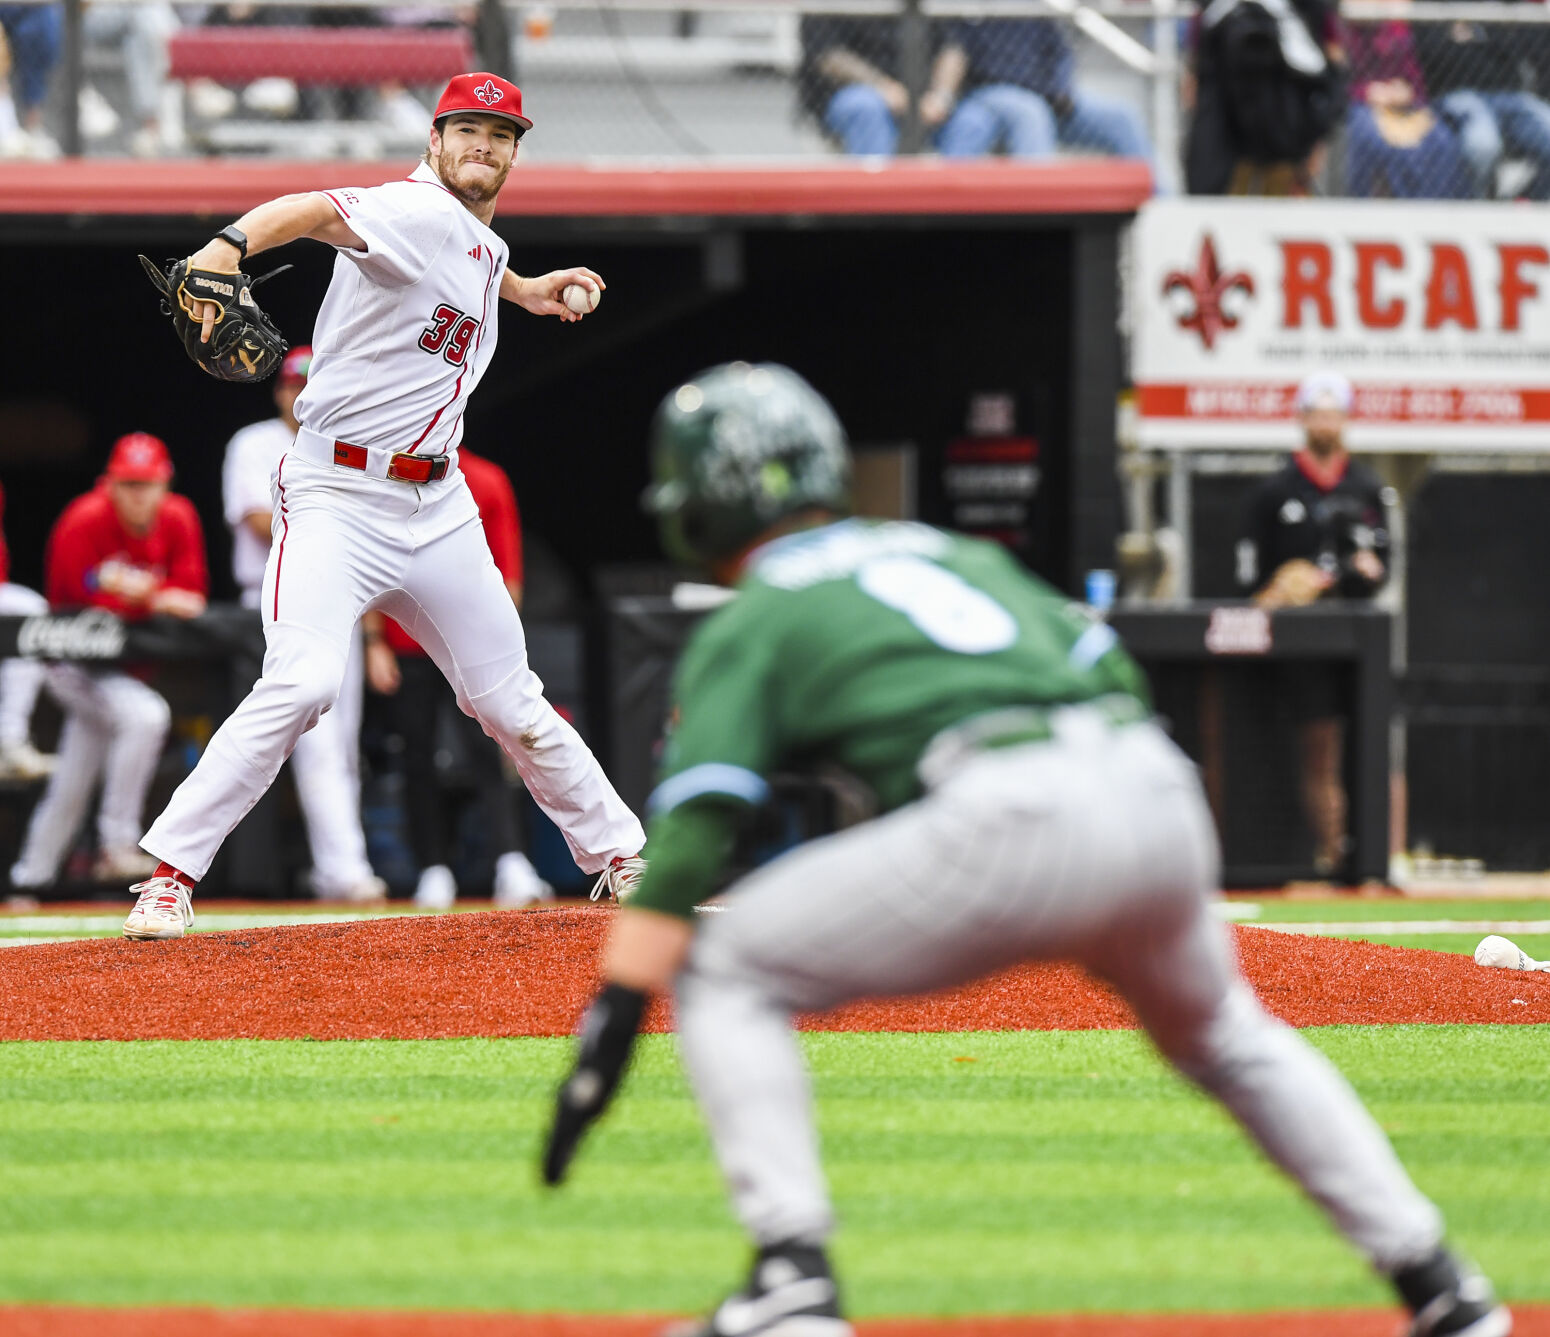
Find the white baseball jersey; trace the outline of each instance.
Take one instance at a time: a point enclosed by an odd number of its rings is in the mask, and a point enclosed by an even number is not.
[[[368,249],[338,248],[333,277],[316,322],[308,382],[294,409],[305,431],[386,454],[403,451],[432,456],[449,453],[460,441],[466,401],[492,359],[497,339],[499,288],[508,257],[508,246],[449,192],[424,162],[406,179],[375,187],[322,192]]]
[[[257,608],[271,541],[256,535],[245,522],[245,517],[256,511],[270,513],[272,506],[271,482],[280,459],[294,442],[294,434],[279,417],[246,426],[233,435],[226,449],[222,477],[224,517],[233,534],[232,564],[234,578],[241,590],[242,605]]]

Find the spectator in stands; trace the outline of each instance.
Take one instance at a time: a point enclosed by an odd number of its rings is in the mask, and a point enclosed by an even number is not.
[[[1346,194],[1362,197],[1382,195],[1394,198],[1463,198],[1469,193],[1469,180],[1456,133],[1428,104],[1425,81],[1410,24],[1397,18],[1375,24],[1346,25],[1343,36],[1351,73],[1351,104],[1347,115]]]
[[[425,89],[423,101],[401,83],[385,83],[378,86],[379,118],[395,129],[418,140],[422,138],[439,90]],[[379,11],[384,24],[389,28],[473,29],[478,19],[478,6],[423,6],[393,6]]]
[[[1376,477],[1349,456],[1342,437],[1354,396],[1349,380],[1337,373],[1317,373],[1303,380],[1294,400],[1306,443],[1287,465],[1254,491],[1237,551],[1237,580],[1259,606],[1272,611],[1331,599],[1372,599],[1388,577],[1388,498]],[[1288,702],[1297,720],[1305,812],[1315,837],[1314,868],[1321,876],[1332,876],[1342,869],[1349,848],[1343,760],[1345,706],[1337,673],[1327,665],[1289,665],[1283,672],[1279,697]]]
[[[173,469],[165,444],[156,437],[138,431],[116,441],[98,487],[69,504],[52,530],[45,553],[46,594],[54,609],[100,608],[132,621],[158,613],[188,619],[205,611],[208,580],[202,531],[193,503],[169,490]],[[156,863],[137,848],[143,831],[142,810],[170,722],[168,703],[152,688],[128,671],[59,664],[50,672],[50,687],[65,709],[57,766],[33,815],[11,882],[19,891],[55,883],[80,828],[99,777],[103,780],[98,820],[99,852],[93,876],[107,882],[148,876]]]
[[[890,156],[897,148],[901,123],[911,108],[912,94],[902,81],[901,23],[896,17],[860,17],[805,14],[801,21],[802,64],[797,75],[801,102],[848,154]]]
[[[46,158],[58,157],[60,147],[43,126],[43,112],[51,75],[62,50],[62,6],[58,4],[4,4],[0,6],[0,30],[4,36],[9,58],[7,70],[14,99],[9,118],[0,107],[0,156]]]
[[[999,149],[1012,156],[1028,158],[1052,157],[1058,145],[1147,160],[1152,154],[1139,113],[1125,103],[1082,92],[1074,85],[1074,54],[1058,23],[1047,18],[968,19],[950,24],[935,61],[930,84],[921,101],[922,119],[936,131],[936,145],[943,155],[954,158],[984,156]]]
[[[517,908],[553,896],[552,888],[541,879],[525,854],[515,777],[501,750],[486,737],[472,715],[453,710],[442,673],[417,643],[393,621],[373,612],[364,618],[367,680],[373,690],[394,697],[396,731],[403,742],[402,762],[410,781],[406,815],[411,844],[420,870],[414,901],[425,909],[448,909],[459,892],[452,865],[459,818],[470,802],[481,803],[495,858],[493,894],[496,907]],[[520,518],[514,491],[505,471],[462,445],[456,457],[476,503],[494,562],[514,603],[520,608],[522,597],[522,563]],[[454,757],[441,745],[448,729],[459,730],[465,773],[460,777],[447,774]]]
[[[82,33],[87,44],[119,53],[127,87],[129,112],[135,126],[128,138],[129,150],[138,157],[154,156],[164,149],[160,124],[161,96],[168,70],[167,41],[180,25],[172,5],[138,0],[133,4],[89,3],[83,8]],[[97,113],[104,134],[112,134],[115,115],[97,90],[89,85],[82,93],[82,133],[88,133],[86,112],[88,105],[107,111],[107,116]]]
[[[438,90],[421,90],[420,98],[399,82],[386,81],[374,86],[337,87],[272,76],[251,81],[238,93],[208,80],[194,81],[189,88],[190,104],[202,119],[219,120],[231,115],[239,104],[255,114],[306,121],[373,119],[389,127],[399,139],[422,140]],[[300,7],[243,3],[212,7],[204,21],[209,26],[278,26],[290,28],[472,28],[478,16],[477,6],[325,6]]]
[[[1416,31],[1422,66],[1437,109],[1456,131],[1476,197],[1493,197],[1496,167],[1506,153],[1529,160],[1533,170],[1522,193],[1535,200],[1550,200],[1550,106],[1531,90],[1545,59],[1550,57],[1542,27],[1458,20],[1418,25]]]
[[[308,881],[313,894],[322,900],[362,903],[384,900],[388,889],[369,864],[361,821],[359,742],[363,688],[362,650],[358,637],[352,644],[338,699],[313,728],[302,735],[289,761],[313,861]],[[293,409],[310,373],[312,348],[300,345],[285,355],[272,392],[278,415],[239,430],[227,445],[222,476],[223,510],[233,536],[232,569],[245,607],[258,608],[273,536],[272,482],[279,462],[294,443],[299,424]]]
[[[1189,60],[1180,95],[1190,115],[1184,157],[1186,187],[1191,194],[1307,195],[1322,163],[1326,143],[1345,110],[1345,75],[1333,0],[1202,0],[1202,12],[1190,23]]]
[[[33,745],[30,738],[32,713],[45,677],[46,667],[40,660],[16,657],[0,661],[0,779],[12,781],[31,781],[46,778],[54,770],[55,758],[41,753]],[[49,611],[47,601],[36,591],[9,581],[9,549],[0,530],[0,616],[32,616]],[[3,512],[4,493],[0,489],[0,512]]]

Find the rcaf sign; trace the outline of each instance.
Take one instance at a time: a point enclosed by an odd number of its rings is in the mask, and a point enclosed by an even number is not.
[[[1350,440],[1356,448],[1399,450],[1550,450],[1550,239],[1539,209],[1483,204],[1227,200],[1169,200],[1147,205],[1138,221],[1132,282],[1133,366],[1142,443],[1173,448],[1287,447],[1297,440],[1291,402],[1300,379],[1317,369],[1340,369],[1356,386]]]

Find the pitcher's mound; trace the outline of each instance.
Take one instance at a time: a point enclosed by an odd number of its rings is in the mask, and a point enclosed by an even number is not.
[[[201,934],[166,943],[99,940],[9,948],[0,953],[0,1039],[431,1038],[569,1034],[595,984],[595,962],[611,910],[586,907],[515,912],[391,917],[370,921]],[[1481,969],[1467,956],[1238,928],[1244,970],[1270,1009],[1294,1025],[1409,1023],[1550,1023],[1550,975]],[[1110,992],[1070,966],[1025,966],[938,995],[856,1005],[803,1021],[809,1029],[932,1031],[1123,1028],[1134,1024],[1129,1012]],[[663,1029],[667,1013],[659,1005],[649,1019],[653,1029]]]

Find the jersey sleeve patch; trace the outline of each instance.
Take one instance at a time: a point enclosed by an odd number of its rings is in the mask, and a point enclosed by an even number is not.
[[[652,793],[647,802],[648,815],[661,816],[691,799],[709,794],[733,797],[754,806],[762,802],[770,794],[770,787],[763,777],[746,768],[726,763],[704,763],[694,766],[662,782]]]

